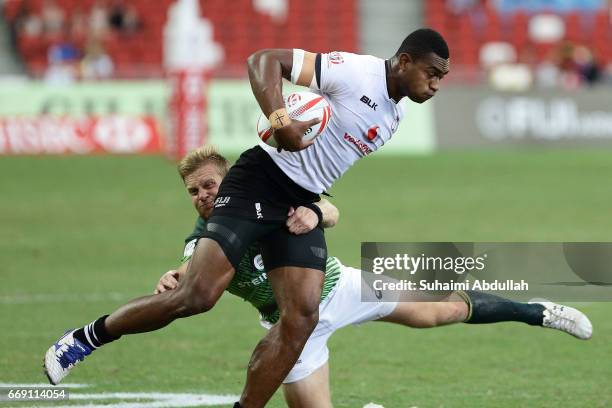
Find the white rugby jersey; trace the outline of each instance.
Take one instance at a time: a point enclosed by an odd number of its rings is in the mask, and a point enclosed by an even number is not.
[[[306,149],[296,152],[278,151],[263,142],[259,144],[286,174],[299,185],[307,190],[319,194],[328,189],[356,161],[377,150],[386,143],[397,129],[404,113],[400,105],[390,98],[387,91],[385,61],[377,57],[343,52],[334,52],[327,54],[321,54],[317,60],[320,77],[316,74],[310,87],[313,91],[322,94],[331,106],[332,116],[324,132],[315,139],[315,143]],[[292,83],[297,81],[298,73],[292,73]],[[294,50],[294,69],[296,56],[301,50]]]

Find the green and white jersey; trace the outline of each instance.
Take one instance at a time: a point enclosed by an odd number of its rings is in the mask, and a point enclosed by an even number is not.
[[[272,288],[268,280],[258,245],[254,244],[247,251],[241,260],[234,277],[226,290],[252,304],[261,314],[263,320],[273,324],[279,320],[279,311],[274,298]],[[328,257],[326,263],[325,278],[321,298],[321,302],[325,299],[337,283],[341,270],[339,261],[333,257]],[[182,262],[189,260],[193,253],[198,239],[202,237],[205,230],[205,219],[198,217],[193,232],[186,238]]]

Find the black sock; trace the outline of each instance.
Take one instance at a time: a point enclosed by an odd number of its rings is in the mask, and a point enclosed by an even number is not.
[[[464,291],[469,300],[470,311],[469,316],[465,323],[478,324],[508,321],[524,322],[530,325],[542,325],[544,316],[543,312],[546,308],[540,304],[533,304],[516,302],[493,295],[475,291]]]
[[[83,327],[76,330],[73,335],[75,338],[83,343],[87,344],[94,349],[118,339],[119,337],[111,336],[106,330],[105,325],[105,321],[108,315],[104,315],[91,323]]]

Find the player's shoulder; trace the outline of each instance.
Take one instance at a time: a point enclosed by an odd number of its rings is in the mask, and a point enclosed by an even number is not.
[[[198,217],[196,220],[193,231],[185,238],[185,244],[189,243],[191,241],[196,240],[202,237],[202,236],[205,231],[206,225],[206,221],[203,217]]]
[[[336,97],[340,94],[349,95],[362,91],[356,89],[355,85],[360,84],[359,89],[366,87],[370,87],[374,84],[379,84],[385,72],[384,64],[384,60],[370,55],[355,54],[355,53],[335,51],[327,54],[322,54],[321,63],[321,79],[325,88],[324,90],[330,91],[329,86],[330,83],[335,85]]]
[[[384,64],[384,60],[371,55],[359,54],[342,51],[331,51],[333,52],[321,54],[322,56],[321,63],[325,64],[326,68],[332,68],[335,66],[358,67],[363,72],[377,72],[381,65]]]
[[[203,232],[205,229],[206,224],[206,220],[200,216],[198,216],[195,223],[194,228],[194,233],[197,232]]]

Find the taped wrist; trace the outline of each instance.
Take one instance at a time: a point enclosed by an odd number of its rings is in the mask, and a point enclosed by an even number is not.
[[[271,113],[268,118],[272,128],[275,129],[279,129],[288,125],[292,122],[285,108],[279,108]]]

